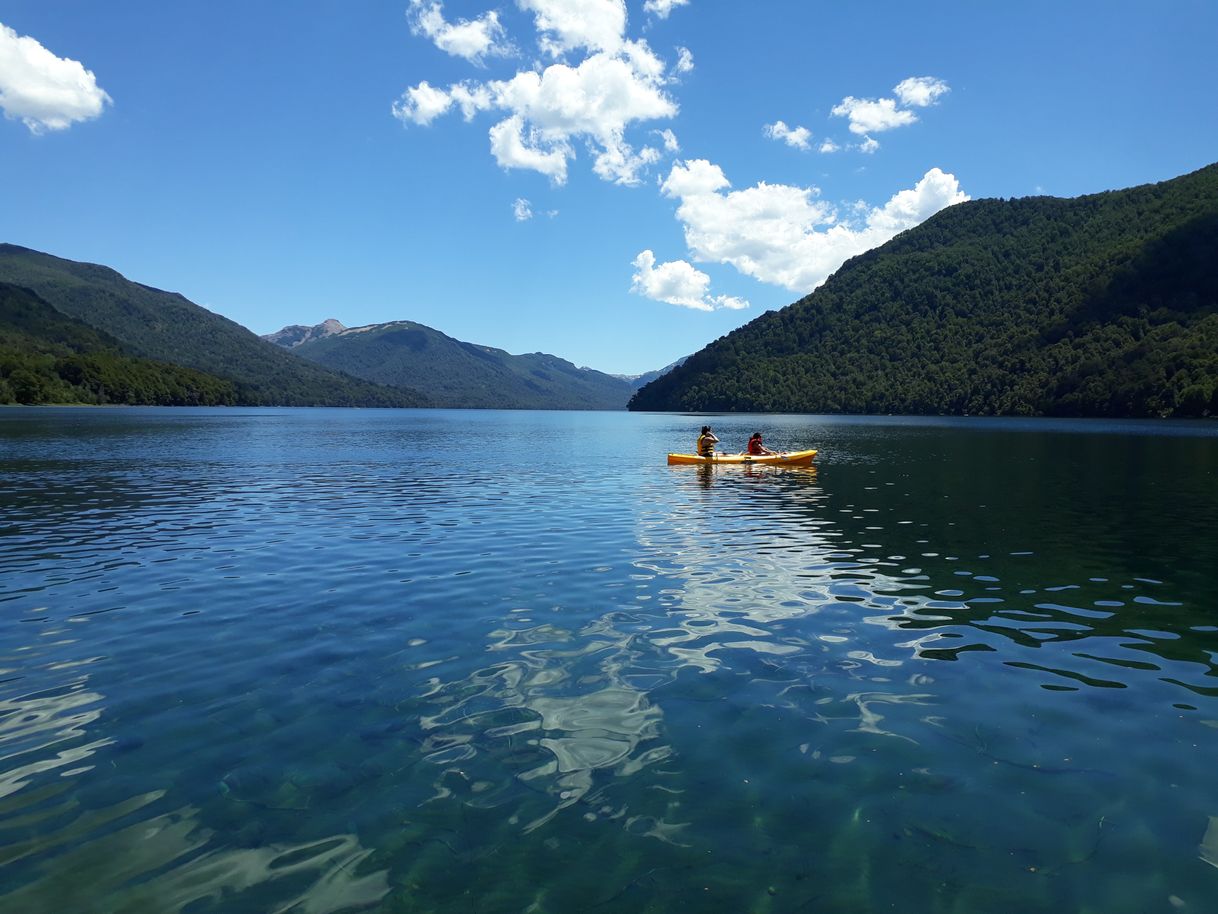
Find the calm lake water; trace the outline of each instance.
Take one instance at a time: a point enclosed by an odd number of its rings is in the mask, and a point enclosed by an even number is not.
[[[599,413],[292,410],[0,410],[0,912],[683,912],[1214,912],[1218,900],[1218,424],[646,415]],[[820,447],[817,470],[666,467],[665,452],[690,449],[703,420],[734,450],[758,429],[772,448]]]

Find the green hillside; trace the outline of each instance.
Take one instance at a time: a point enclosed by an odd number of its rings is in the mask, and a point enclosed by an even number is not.
[[[1218,164],[1167,182],[1071,199],[1039,198],[973,201],[952,207],[876,249],[849,261],[820,288],[791,306],[764,315],[704,348],[675,370],[641,389],[629,404],[634,410],[1089,416],[1197,416],[1218,413]]]
[[[634,390],[629,381],[575,365],[558,357],[541,353],[514,355],[498,349],[459,341],[431,328],[408,320],[350,329],[313,338],[291,350],[322,365],[378,383],[421,390],[437,406],[460,408],[623,409]]]
[[[227,405],[236,402],[237,394],[234,383],[191,369],[124,355],[117,340],[57,311],[30,290],[0,282],[0,403],[70,403],[148,405]]]
[[[116,339],[128,354],[196,369],[233,382],[238,403],[251,405],[408,406],[427,405],[424,397],[414,391],[385,388],[321,368],[263,340],[236,323],[194,304],[179,294],[161,291],[130,281],[108,267],[71,261],[12,245],[0,244],[0,281],[30,289],[64,315],[80,320]]]

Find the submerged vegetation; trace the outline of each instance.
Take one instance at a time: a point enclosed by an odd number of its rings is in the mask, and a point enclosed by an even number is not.
[[[1086,416],[1201,416],[1218,414],[1218,187],[1218,164],[1172,181],[1067,200],[1052,198],[975,201],[954,206],[871,252],[850,260],[818,290],[785,309],[764,315],[704,348],[675,370],[638,391],[629,408],[647,410]]]

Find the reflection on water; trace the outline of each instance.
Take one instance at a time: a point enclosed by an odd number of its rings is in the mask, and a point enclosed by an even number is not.
[[[5,797],[25,787],[41,773],[70,768],[57,774],[71,776],[88,771],[93,765],[81,765],[97,751],[113,742],[106,738],[85,742],[86,726],[99,718],[101,695],[84,690],[82,681],[77,681],[58,694],[36,694],[0,701],[0,744],[3,748],[5,769],[0,774],[0,797]]]
[[[246,909],[323,914],[374,905],[389,893],[385,870],[355,875],[371,852],[361,848],[356,837],[348,835],[292,846],[208,850],[214,834],[199,824],[197,809],[186,807],[110,830],[119,821],[127,821],[164,797],[164,792],[153,792],[79,819],[39,843],[40,854],[57,844],[68,847],[41,876],[0,899],[14,911],[130,911],[229,910],[232,897],[241,892]]]
[[[818,468],[665,467],[662,457],[698,423],[697,417],[428,411],[24,410],[0,414],[0,909],[19,911],[751,911],[1204,911],[1218,889],[1218,623],[1217,436],[1201,426],[838,420],[768,416],[765,436],[778,447],[821,446]],[[721,436],[746,438],[757,417],[721,417]],[[495,439],[496,460],[462,460]]]
[[[0,787],[1,864],[26,861],[27,882],[0,895],[5,911],[199,910],[198,902],[222,902],[236,893],[284,884],[300,894],[278,909],[326,914],[380,901],[389,891],[384,871],[356,875],[369,854],[352,834],[296,845],[239,849],[215,847],[214,832],[199,823],[199,809],[185,807],[158,814],[170,791],[156,789],[103,807],[92,807],[87,787],[73,792],[68,781],[47,779],[52,772],[60,779],[77,778],[95,770],[95,764],[79,764],[116,741],[105,738],[87,741],[87,728],[102,718],[103,695],[86,690],[84,677],[59,689],[0,702],[0,743],[6,768]],[[19,794],[37,780],[42,786]]]
[[[505,821],[530,832],[550,821],[561,810],[579,802],[588,808],[586,819],[608,814],[635,823],[644,813],[608,803],[611,790],[601,790],[590,800],[598,772],[624,779],[670,756],[671,747],[656,742],[661,733],[661,712],[623,675],[631,659],[630,636],[605,618],[576,633],[546,624],[491,631],[488,650],[502,660],[454,683],[432,678],[424,698],[442,709],[421,717],[426,760],[443,768],[437,780],[437,800],[454,796],[453,781],[469,792],[471,804],[503,807]],[[653,829],[659,837],[673,828],[657,819]],[[521,618],[517,626],[529,626],[532,620]]]

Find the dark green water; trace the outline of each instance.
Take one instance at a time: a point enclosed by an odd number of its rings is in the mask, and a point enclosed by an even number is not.
[[[816,471],[664,466],[664,452],[689,449],[703,418],[631,414],[285,410],[7,410],[0,416],[0,912],[751,912],[1209,912],[1218,909],[1218,432],[1216,424],[726,417],[710,421],[733,450],[759,429],[771,446],[821,448]]]

